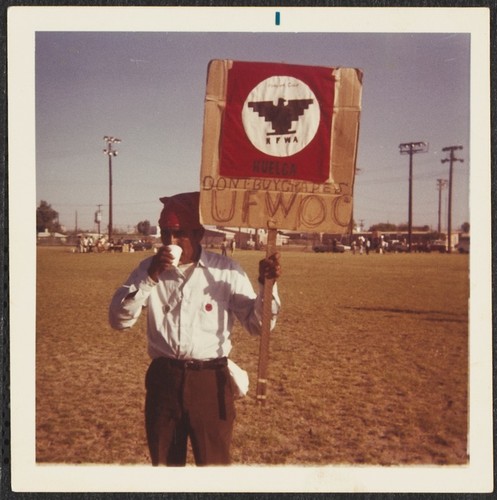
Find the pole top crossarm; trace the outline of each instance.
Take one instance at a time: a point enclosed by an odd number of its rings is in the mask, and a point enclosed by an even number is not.
[[[443,153],[444,152],[450,152],[450,156],[447,158],[441,159],[441,163],[451,162],[451,166],[454,161],[464,162],[464,160],[459,158],[454,157],[454,151],[463,149],[463,146],[458,145],[456,146],[451,146],[442,148]]]
[[[112,148],[112,144],[117,144],[121,142],[121,140],[112,136],[104,136],[103,139],[107,144],[107,148],[103,149],[103,153],[110,156],[116,156],[118,155],[118,151],[117,151]]]
[[[120,143],[121,141],[121,140],[115,137],[111,136],[104,136],[103,139],[105,142],[112,143]]]
[[[427,152],[429,147],[429,143],[423,141],[419,141],[417,142],[401,143],[400,146],[399,144],[400,154],[411,154],[421,152]]]
[[[442,151],[447,152],[445,151],[450,151],[459,150],[463,149],[463,146],[458,145],[456,146],[451,146],[442,148]]]

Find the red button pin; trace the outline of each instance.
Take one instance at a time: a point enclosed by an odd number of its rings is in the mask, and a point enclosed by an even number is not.
[[[212,304],[209,303],[205,305],[205,310],[209,312],[212,311],[213,307]]]

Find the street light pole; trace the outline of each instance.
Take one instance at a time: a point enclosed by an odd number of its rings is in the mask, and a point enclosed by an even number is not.
[[[109,242],[112,237],[113,224],[112,213],[112,157],[118,156],[118,151],[114,150],[112,146],[113,144],[117,144],[121,142],[121,140],[117,138],[110,136],[104,136],[103,140],[107,143],[107,148],[103,150],[104,154],[108,155],[109,175],[109,214],[108,235]]]
[[[98,236],[100,239],[100,234],[101,214],[101,208],[102,204],[98,204],[98,209],[95,214],[95,222],[97,223],[98,229]]]
[[[412,142],[408,143],[403,143],[399,145],[400,154],[409,154],[409,189],[408,212],[408,251],[411,252],[412,248],[412,191],[413,177],[412,173],[413,163],[413,155],[417,153],[426,152],[428,151],[428,143],[424,142]]]
[[[449,158],[442,159],[441,162],[443,163],[450,162],[449,177],[449,184],[448,207],[448,235],[447,233],[448,241],[448,251],[450,254],[452,250],[451,227],[452,198],[452,188],[453,166],[454,161],[465,162],[461,159],[455,158],[454,151],[463,149],[463,146],[452,146],[441,149],[445,152],[450,152]]]

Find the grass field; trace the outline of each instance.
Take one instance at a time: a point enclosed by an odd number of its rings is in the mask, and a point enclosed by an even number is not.
[[[463,464],[467,462],[468,395],[468,308],[469,289],[468,256],[458,255],[426,254],[350,255],[287,251],[282,254],[283,276],[278,283],[283,309],[270,341],[268,401],[264,408],[255,403],[255,394],[259,341],[236,326],[232,358],[249,373],[252,382],[248,397],[238,401],[233,446],[234,464],[292,464],[303,465],[350,464]],[[39,463],[149,464],[143,421],[144,377],[149,361],[146,353],[145,314],[131,331],[111,331],[107,321],[108,304],[115,289],[122,284],[136,264],[151,253],[95,254],[74,254],[64,248],[38,248],[37,272],[36,456]],[[261,252],[240,251],[234,254],[254,281]]]

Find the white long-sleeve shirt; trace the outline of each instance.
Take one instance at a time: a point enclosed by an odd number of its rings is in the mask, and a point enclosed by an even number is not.
[[[124,329],[132,327],[137,320],[143,308],[147,306],[148,324],[147,322],[148,352],[151,358],[163,356],[177,358],[202,360],[228,356],[231,349],[230,335],[236,317],[251,335],[260,335],[262,312],[262,289],[256,294],[248,277],[238,263],[231,259],[202,249],[201,257],[188,278],[176,267],[162,272],[157,283],[148,276],[148,270],[152,257],[145,259],[131,274],[126,282],[115,293],[109,309],[109,322],[114,329]],[[273,289],[271,328],[273,329],[280,306],[276,283]],[[136,292],[130,299],[126,297]]]

